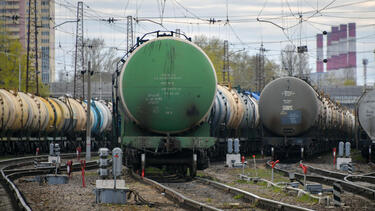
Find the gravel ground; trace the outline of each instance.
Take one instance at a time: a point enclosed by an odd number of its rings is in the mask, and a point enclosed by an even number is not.
[[[342,173],[347,173],[347,171],[345,171],[337,170],[333,164],[333,156],[331,152],[330,153],[326,153],[319,156],[311,160],[310,160],[303,162],[314,167],[320,168],[328,170],[335,171]],[[372,172],[375,172],[375,170],[374,166],[369,165],[364,158],[363,159],[360,153],[362,153],[360,151],[352,150],[352,162],[354,165],[354,169],[353,174],[364,174]]]
[[[50,185],[44,184],[40,185],[36,182],[28,182],[24,181],[35,177],[26,177],[16,180],[16,184],[22,192],[33,210],[111,210],[184,210],[179,208],[171,201],[151,187],[137,181],[128,176],[125,176],[126,186],[131,189],[135,190],[146,200],[153,203],[157,203],[156,207],[151,207],[144,205],[137,205],[133,198],[130,199],[126,205],[118,205],[96,204],[95,201],[95,195],[93,191],[95,187],[95,180],[98,179],[96,170],[91,170],[86,172],[86,188],[82,188],[81,172],[74,172],[71,179],[70,179],[68,184],[60,185]]]
[[[320,205],[317,201],[312,199],[308,197],[297,198],[295,193],[291,192],[286,192],[280,189],[274,188],[269,188],[264,184],[261,183],[255,184],[251,182],[244,182],[239,180],[238,174],[242,173],[242,169],[226,168],[223,164],[213,164],[210,168],[200,172],[200,176],[201,175],[209,176],[229,185],[242,189],[255,194],[262,197],[300,206],[317,210],[375,210],[375,204],[371,202],[360,197],[355,196],[349,193],[344,193],[342,197],[346,203],[345,207],[341,209],[330,206]],[[257,165],[258,176],[260,177],[271,181],[271,170],[265,168],[265,165]],[[282,176],[276,173],[275,174],[275,182],[287,182],[288,178]],[[245,174],[248,174],[250,176],[255,176],[255,172],[252,165],[250,163],[250,168],[245,168]]]
[[[138,205],[132,197],[126,205],[116,205],[96,204],[93,190],[95,187],[95,180],[98,178],[96,170],[86,171],[86,188],[82,188],[81,172],[74,173],[68,184],[62,185],[48,185],[44,184],[40,185],[36,182],[27,182],[26,179],[31,179],[34,177],[27,177],[16,180],[16,184],[24,195],[29,203],[33,210],[185,210],[178,207],[163,195],[150,186],[146,185],[135,180],[128,176],[123,176],[126,181],[126,186],[137,191],[144,199],[155,204],[154,208],[144,205]],[[307,197],[297,198],[294,193],[287,193],[280,189],[270,188],[261,183],[255,184],[238,180],[238,174],[242,173],[242,169],[237,169],[224,167],[224,163],[214,163],[210,168],[203,171],[198,171],[198,176],[209,176],[229,185],[239,188],[263,197],[317,210],[375,210],[375,205],[367,200],[348,193],[342,195],[347,206],[342,209],[321,205],[314,200]],[[180,184],[172,184],[175,188],[188,196],[202,198],[200,201],[218,207],[229,209],[234,209],[236,205],[250,211],[255,209],[243,202],[237,200],[238,196],[229,195],[224,193],[219,195],[214,191],[204,185],[200,184],[188,188],[187,184],[182,183]],[[330,165],[330,154],[326,154],[306,163],[319,167],[328,168]],[[271,180],[271,170],[265,168],[265,164],[257,163],[257,172],[259,177]],[[373,172],[374,170],[369,167],[364,163],[358,162],[362,173]],[[249,160],[250,167],[245,169],[245,174],[251,176],[255,176],[252,161]],[[285,182],[289,179],[275,173],[275,182]]]
[[[192,199],[220,209],[227,210],[262,210],[260,209],[256,209],[254,205],[242,199],[243,196],[239,195],[234,195],[215,188],[209,185],[202,184],[201,182],[195,181],[190,182],[176,183],[162,183],[165,185],[172,188],[177,191]]]

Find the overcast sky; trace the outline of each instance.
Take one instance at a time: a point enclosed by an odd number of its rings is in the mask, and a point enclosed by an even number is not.
[[[154,30],[174,30],[178,28],[189,36],[204,35],[230,41],[230,50],[239,50],[244,48],[251,56],[258,52],[262,42],[267,51],[266,56],[280,63],[280,50],[288,44],[301,45],[307,45],[311,69],[315,73],[316,47],[316,34],[325,30],[331,32],[331,26],[353,22],[357,23],[357,84],[363,84],[362,65],[362,59],[366,57],[369,61],[368,68],[368,83],[374,83],[375,75],[374,48],[375,50],[375,0],[227,0],[86,0],[84,4],[84,37],[89,38],[103,38],[107,47],[117,47],[120,56],[125,53],[120,49],[126,49],[126,17],[130,15],[140,20],[134,27],[136,37]],[[56,72],[63,71],[65,62],[67,70],[73,72],[74,66],[72,60],[74,52],[76,23],[67,23],[57,28],[56,35]],[[68,20],[74,20],[76,16],[77,1],[71,0],[55,0],[56,8],[56,14],[55,21],[56,25]],[[100,19],[107,19],[112,17],[118,20],[113,23],[109,23]],[[211,18],[218,21],[213,24],[208,22]],[[303,21],[301,25],[299,22],[301,13]],[[256,19],[265,20],[270,22],[260,22]]]

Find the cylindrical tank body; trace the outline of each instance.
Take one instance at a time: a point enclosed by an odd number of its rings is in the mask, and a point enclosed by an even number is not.
[[[24,99],[28,106],[28,119],[26,124],[26,128],[31,131],[34,132],[39,130],[40,126],[40,120],[39,122],[40,116],[40,106],[36,100],[35,99],[36,96],[33,95],[20,92],[19,93],[20,97]]]
[[[96,101],[92,100],[91,105],[91,111],[92,111],[94,115],[93,122],[94,123],[92,128],[91,129],[91,133],[94,134],[98,134],[103,123],[102,117],[103,115],[101,111],[102,110],[99,110],[96,104]]]
[[[49,120],[49,113],[47,107],[43,102],[41,99],[41,97],[35,96],[34,97],[35,101],[36,101],[39,108],[40,113],[39,118],[39,129],[37,129],[41,132],[44,132],[47,127]]]
[[[358,115],[358,121],[360,125],[367,134],[371,139],[371,140],[375,140],[375,90],[370,90],[372,91],[365,92],[360,98],[358,102],[358,111],[357,109]]]
[[[11,90],[9,91],[8,91],[10,98],[11,96],[12,102],[10,105],[14,107],[14,111],[16,116],[16,118],[12,126],[11,127],[13,131],[17,131],[24,130],[27,122],[28,116],[28,106],[24,99],[19,96],[18,92],[16,92]]]
[[[54,126],[56,115],[54,111],[54,109],[50,103],[44,98],[40,98],[40,99],[47,109],[48,113],[48,120],[47,125],[45,129],[45,132],[52,132],[55,128]]]
[[[100,114],[95,104],[95,101],[93,100],[91,100],[90,113],[91,130],[91,134],[98,134],[98,133],[100,129],[100,124],[101,119]],[[88,102],[84,101],[83,105],[87,113],[87,103]]]
[[[55,98],[52,99],[58,104],[62,113],[61,124],[63,124],[58,127],[59,129],[61,126],[61,130],[58,131],[60,132],[69,132],[72,130],[73,122],[73,118],[70,116],[72,115],[71,112],[66,104],[60,100]]]
[[[259,107],[260,115],[263,126],[273,133],[279,136],[299,136],[313,128],[320,130],[328,130],[333,129],[338,131],[338,133],[347,132],[343,126],[348,124],[351,129],[353,122],[348,120],[343,114],[344,110],[340,107],[325,97],[320,95],[313,89],[311,85],[300,79],[292,77],[283,77],[275,80],[266,85],[261,94],[259,102]],[[353,116],[350,113],[346,115]]]
[[[122,70],[119,78],[120,82],[120,98],[123,106],[131,120],[150,131],[165,134],[172,134],[188,130],[205,120],[212,106],[216,92],[216,76],[214,67],[207,55],[197,46],[191,42],[177,38],[169,37],[161,37],[148,41],[136,49],[127,60]]]
[[[55,117],[54,120],[51,131],[55,132],[60,131],[62,130],[64,118],[62,112],[62,111],[60,107],[56,101],[52,98],[46,98],[46,99],[50,104],[54,112]]]
[[[112,125],[111,119],[111,115],[109,110],[106,105],[99,101],[95,101],[97,108],[102,112],[100,112],[102,120],[102,124],[99,132],[102,133],[102,132],[107,131],[110,126],[111,123]]]
[[[296,136],[302,134],[315,125],[323,106],[321,102],[317,99],[317,94],[313,88],[308,84],[300,79],[292,77],[286,77],[277,79],[267,84],[261,93],[259,104],[261,121],[266,128],[276,134],[282,136]]]
[[[215,98],[214,105],[212,111],[212,122],[215,127],[219,125],[225,124],[227,128],[233,129],[237,129],[241,128],[245,129],[256,128],[259,123],[259,116],[258,105],[255,99],[248,95],[240,93],[233,89],[229,89],[228,87],[217,85],[217,93]]]
[[[1,94],[5,104],[9,105],[8,109],[8,120],[5,126],[5,130],[13,130],[18,127],[19,128],[21,123],[20,121],[20,117],[21,113],[19,112],[20,110],[20,106],[18,102],[12,94],[7,91],[3,89],[0,89],[0,96]]]
[[[6,100],[0,92],[0,131],[5,131],[5,128],[9,119],[9,109],[10,111],[9,105]]]
[[[86,128],[86,112],[81,103],[80,103],[76,100],[72,98],[68,98],[66,102],[70,106],[73,113],[74,114],[76,123],[74,129],[75,132],[81,132],[85,130]]]
[[[74,105],[71,104],[70,98],[66,97],[60,97],[59,99],[65,104],[69,112],[70,116],[70,122],[71,122],[67,130],[70,131],[75,131],[75,129],[77,125],[77,111]]]
[[[241,94],[240,94],[242,101],[243,104],[244,102],[245,110],[244,115],[241,122],[240,127],[241,128],[254,128],[258,127],[259,123],[259,113],[258,104],[256,100],[249,95]]]

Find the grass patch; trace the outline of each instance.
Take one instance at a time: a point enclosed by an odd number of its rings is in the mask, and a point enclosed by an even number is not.
[[[363,157],[361,151],[354,149],[351,152],[351,156],[353,161],[355,162],[362,163],[366,163],[367,161],[367,159]]]
[[[6,160],[9,159],[14,158],[17,156],[11,155],[6,155],[8,156],[4,156],[0,157],[0,160]]]
[[[237,199],[241,199],[245,196],[242,194],[237,194],[239,195],[236,195],[232,198],[239,200]]]
[[[315,204],[319,202],[319,200],[311,197],[308,195],[303,194],[302,196],[297,198],[298,201],[306,203],[313,203]]]
[[[245,180],[239,179],[235,181],[235,183],[242,184],[247,184],[251,183]]]
[[[256,176],[264,179],[271,180],[272,176],[272,172],[271,169],[265,168],[257,168],[257,171],[254,170],[251,165],[251,167],[249,168],[245,168],[245,172],[244,170],[245,175],[249,175],[250,177],[254,177]],[[280,174],[275,171],[274,172],[274,183],[283,182],[288,182],[289,180],[289,179]],[[242,169],[236,169],[236,173],[238,174],[242,174]]]
[[[163,174],[164,171],[161,169],[154,167],[148,167],[145,169],[145,173],[152,174]]]
[[[260,186],[267,187],[268,183],[263,181],[261,182],[255,183]]]
[[[282,189],[278,187],[272,186],[272,191],[277,193],[281,193],[282,191]]]

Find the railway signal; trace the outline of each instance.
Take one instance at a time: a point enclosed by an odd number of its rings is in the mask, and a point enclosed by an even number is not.
[[[304,176],[304,187],[306,187],[306,177],[308,166],[306,166],[301,163],[300,162],[300,166],[303,170]]]
[[[81,160],[80,159],[80,154],[82,150],[80,146],[79,145],[76,149],[77,161]]]
[[[70,160],[66,162],[68,163],[66,164],[67,168],[67,173],[69,177],[71,177],[72,167],[73,162]]]
[[[142,165],[141,177],[143,178],[145,174],[145,161],[146,157],[144,152],[142,155],[141,153],[141,167]]]
[[[81,160],[81,164],[82,178],[82,187],[86,187],[85,182],[85,173],[86,161],[85,160]]]
[[[272,184],[274,180],[274,168],[276,165],[277,164],[281,161],[277,160],[275,162],[273,161],[269,162],[271,163],[272,171]]]
[[[241,157],[242,169],[242,173],[244,176],[244,170],[245,160],[245,156],[243,156]]]

